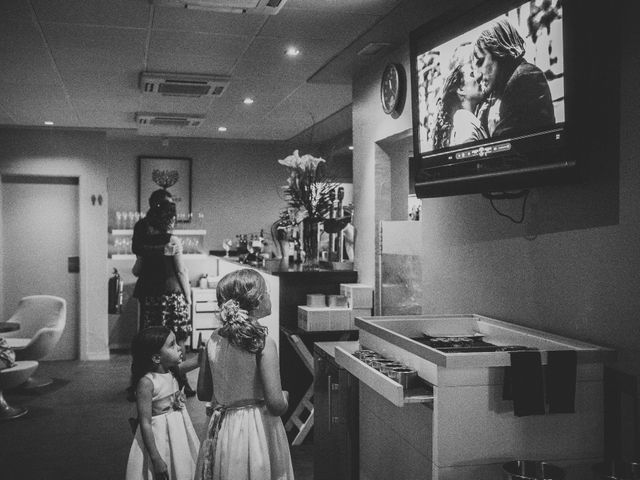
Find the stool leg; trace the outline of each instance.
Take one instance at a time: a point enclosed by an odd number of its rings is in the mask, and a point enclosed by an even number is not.
[[[28,412],[28,409],[24,407],[13,407],[9,405],[4,397],[2,389],[0,392],[0,421],[15,419],[24,415]]]

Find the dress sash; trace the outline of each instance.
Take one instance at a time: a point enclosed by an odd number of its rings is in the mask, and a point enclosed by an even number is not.
[[[209,423],[206,436],[201,445],[201,454],[198,459],[196,478],[209,479],[213,478],[213,470],[215,463],[218,435],[223,421],[228,411],[256,407],[260,407],[264,405],[264,400],[256,399],[249,399],[245,400],[240,400],[227,405],[216,405],[213,409],[212,417]]]

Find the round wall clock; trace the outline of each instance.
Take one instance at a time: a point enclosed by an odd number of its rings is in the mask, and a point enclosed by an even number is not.
[[[385,113],[390,115],[396,119],[402,112],[404,105],[406,93],[406,78],[404,69],[402,65],[392,63],[387,65],[382,74],[380,91],[382,108]]]

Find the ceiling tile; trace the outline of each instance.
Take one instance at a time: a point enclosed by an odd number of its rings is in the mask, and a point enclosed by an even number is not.
[[[280,78],[305,80],[331,58],[343,46],[343,41],[339,39],[294,41],[288,38],[263,38],[256,39],[242,57],[233,72],[233,77],[245,77],[252,76]],[[298,57],[286,57],[285,52],[286,48],[293,43],[300,49],[301,53]]]
[[[301,10],[282,10],[278,15],[270,16],[259,36],[264,36],[280,38],[313,39],[340,39],[349,43],[372,25],[379,20],[379,16],[361,15],[346,13],[338,15],[334,12]]]
[[[74,71],[64,75],[64,80],[66,88],[71,98],[92,98],[96,97],[108,98],[112,96],[118,97],[127,96],[134,96],[140,93],[139,91],[138,82],[139,71],[123,71],[116,72]]]
[[[18,22],[23,23],[32,22],[32,14],[28,3],[23,0],[2,0],[0,3],[0,25],[4,26]]]
[[[55,85],[41,86],[37,89],[25,88],[19,85],[9,86],[3,84],[3,89],[11,93],[2,99],[3,109],[20,124],[35,125],[42,125],[46,120],[67,126],[77,126],[78,124],[75,112],[67,100],[62,89]]]
[[[146,39],[146,32],[142,29],[121,28],[97,26],[83,26],[60,24],[43,24],[43,31],[48,44],[53,49],[59,48],[96,49],[129,52],[140,55],[144,54]]]
[[[387,13],[398,4],[401,0],[288,0],[286,6],[286,10],[295,9],[300,9],[327,12],[331,12],[332,14],[353,13],[373,15],[383,15]]]
[[[131,52],[119,50],[90,49],[86,49],[68,48],[70,49],[54,49],[52,53],[56,66],[64,79],[74,75],[77,71],[87,71],[108,73],[131,70],[142,71],[144,65],[142,56],[132,54]]]
[[[187,54],[173,55],[150,53],[147,62],[147,71],[152,72],[181,73],[226,76],[231,72],[235,60],[229,56],[217,58],[213,56],[199,56]]]
[[[14,83],[28,85],[47,85],[59,83],[59,77],[49,56],[44,49],[27,49],[19,48],[8,51],[0,51],[0,82]]]
[[[133,112],[141,109],[140,94],[133,96],[97,96],[88,97],[71,96],[71,103],[77,111],[92,111],[106,115],[121,111],[128,112]]]
[[[146,28],[149,16],[150,6],[145,0],[31,0],[38,18],[41,23],[51,22],[80,24]]]
[[[38,48],[44,48],[44,43],[39,31],[28,17],[24,19],[12,19],[11,15],[5,16],[2,12],[0,15],[0,52],[18,48],[23,49],[27,48],[31,49]]]
[[[243,15],[184,9],[155,7],[155,13],[152,28],[154,30],[166,30],[205,33],[214,33],[220,35],[254,36],[260,29],[265,22],[267,17],[259,15]]]
[[[3,111],[1,107],[0,108],[0,125],[11,125],[15,124],[14,120],[7,113]]]
[[[246,49],[252,38],[240,36],[218,35],[201,33],[187,32],[154,31],[151,37],[150,48],[150,53],[166,55],[179,55],[186,54],[198,56],[209,56],[213,58],[224,58],[228,56],[235,61],[240,54]]]
[[[87,110],[79,110],[78,113],[79,118],[82,125],[93,128],[126,128],[135,129],[136,127],[134,112],[123,111],[117,112],[100,110],[98,111],[89,109]]]

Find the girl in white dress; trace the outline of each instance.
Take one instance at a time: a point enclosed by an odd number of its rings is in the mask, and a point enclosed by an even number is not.
[[[211,335],[206,347],[206,361],[201,365],[198,384],[198,399],[211,402],[214,408],[205,439],[202,443],[196,469],[196,480],[294,480],[293,472],[286,433],[280,417],[288,408],[287,395],[281,388],[277,348],[274,340],[267,335],[267,328],[259,324],[258,319],[271,314],[271,304],[265,281],[254,269],[243,269],[228,274],[219,281],[217,288],[217,301],[221,308],[222,326]]]
[[[138,333],[132,342],[132,376],[131,383],[135,391],[138,415],[138,427],[130,451],[127,465],[126,480],[193,480],[199,444],[198,438],[186,409],[184,393],[180,390],[175,374],[183,374],[199,365],[196,357],[181,363],[182,354],[173,332],[160,325],[146,328]]]

